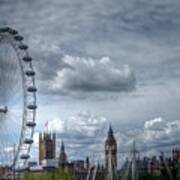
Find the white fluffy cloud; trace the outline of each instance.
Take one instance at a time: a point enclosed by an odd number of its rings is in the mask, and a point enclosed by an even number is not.
[[[66,120],[62,120],[58,118],[53,119],[53,120],[48,122],[48,128],[45,129],[51,132],[58,132],[56,133],[64,134],[66,137],[67,134],[77,136],[79,137],[80,136],[84,138],[87,137],[94,137],[97,133],[101,133],[102,130],[107,123],[107,119],[103,117],[100,117],[92,115],[86,112],[81,112],[83,113],[79,113],[77,116],[73,116],[69,118]]]
[[[176,138],[180,132],[180,122],[179,120],[169,121],[166,120],[161,117],[148,121],[146,121],[144,127],[145,125],[144,133],[148,135],[149,134],[153,135],[148,137],[150,137],[149,139],[154,139],[154,140],[158,139],[166,137],[166,138],[170,138],[172,139],[173,137]],[[155,139],[153,137],[154,134],[155,138]]]
[[[103,117],[100,117],[96,116],[86,113],[81,113],[77,115],[79,116],[73,117],[71,117],[68,121],[68,126],[67,130],[68,128],[69,132],[71,132],[75,134],[81,134],[82,136],[91,137],[95,137],[96,135],[101,133],[104,127],[105,125],[106,127],[107,119]]]
[[[89,58],[89,59],[77,57],[73,57],[67,55],[62,58],[62,61],[68,66],[64,68],[57,71],[56,76],[52,79],[48,85],[49,87],[49,91],[59,93],[89,92],[106,91],[115,92],[130,91],[135,88],[135,77],[133,72],[129,66],[127,65],[120,66],[116,64],[108,57],[104,57],[98,60],[93,59]]]
[[[180,121],[178,120],[170,121],[166,120],[161,117],[159,117],[145,122],[144,124],[144,128],[140,130],[134,131],[136,130],[130,130],[125,133],[117,132],[115,135],[119,144],[119,152],[128,152],[132,150],[132,144],[135,139],[137,146],[137,147],[139,151],[145,153],[145,152],[148,154],[152,154],[152,152],[155,154],[159,153],[159,151],[163,151],[170,150],[175,146],[179,146],[180,144],[179,136],[180,132]]]
[[[137,142],[138,140],[141,147],[142,148],[148,149],[149,148],[154,149],[158,148],[163,149],[163,147],[167,147],[166,148],[176,145],[178,146],[180,143],[179,139],[180,129],[180,121],[178,120],[170,121],[166,120],[161,117],[148,121],[146,121],[144,125],[144,129],[142,133],[137,136]]]
[[[48,122],[47,127],[47,128],[49,131],[63,133],[66,129],[65,124],[66,123],[58,118],[54,118],[54,119]]]
[[[148,121],[145,122],[144,127],[146,130],[161,130],[166,127],[166,123],[168,123],[161,117],[157,118],[156,118],[152,120]]]

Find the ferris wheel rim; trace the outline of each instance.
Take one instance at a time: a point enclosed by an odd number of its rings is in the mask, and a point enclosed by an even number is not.
[[[16,168],[22,165],[26,165],[30,155],[29,155],[33,140],[34,129],[36,125],[35,121],[36,111],[37,106],[36,103],[36,91],[37,91],[35,83],[35,74],[32,63],[32,59],[29,54],[28,50],[28,46],[23,43],[23,37],[19,35],[17,31],[8,27],[4,27],[6,28],[0,28],[0,42],[1,44],[1,39],[6,39],[7,41],[11,46],[14,50],[17,58],[18,64],[20,68],[22,79],[23,103],[23,107],[22,109],[23,115],[21,119],[21,123],[20,132],[19,142],[17,142],[17,150],[14,157],[12,164],[13,167]]]

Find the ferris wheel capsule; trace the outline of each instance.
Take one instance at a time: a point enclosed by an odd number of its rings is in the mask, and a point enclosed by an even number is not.
[[[27,76],[34,76],[35,74],[35,72],[31,70],[28,70],[25,72]]]
[[[37,90],[37,88],[32,86],[30,87],[29,87],[26,89],[30,92],[36,92]]]
[[[9,32],[10,28],[8,27],[2,27],[4,28],[0,28],[0,33],[4,33]]]
[[[14,36],[14,39],[17,41],[21,41],[25,38],[21,37],[23,36],[18,35]]]
[[[6,105],[5,107],[1,107],[0,109],[0,113],[5,113],[3,114],[7,113],[8,109]]]
[[[28,154],[22,154],[20,157],[21,159],[26,160],[30,158],[30,155]]]
[[[8,31],[11,35],[17,35],[18,33],[19,32],[15,30],[10,28]]]
[[[32,58],[28,56],[24,57],[23,56],[23,60],[26,62],[31,62],[32,60]]]
[[[36,123],[31,121],[30,121],[26,123],[26,126],[34,128],[36,125]]]
[[[20,44],[22,45],[19,45],[19,48],[22,50],[27,50],[28,48],[28,46],[24,44]]]
[[[32,144],[33,143],[33,139],[32,138],[30,139],[25,139],[24,142],[26,144]]]
[[[33,110],[37,109],[37,106],[32,104],[30,105],[28,105],[27,108],[31,110]]]

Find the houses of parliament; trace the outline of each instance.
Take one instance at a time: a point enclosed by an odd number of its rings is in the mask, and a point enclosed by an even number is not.
[[[71,161],[73,162],[68,162],[68,157],[65,151],[65,145],[63,141],[62,140],[60,151],[58,157],[56,157],[56,134],[54,133],[48,133],[46,132],[39,135],[39,164],[42,166],[50,168],[54,167],[59,168],[64,168],[68,169],[69,173],[73,173],[75,170],[79,176],[83,176],[86,177],[89,169],[92,167],[89,157],[85,157],[87,158],[83,161],[81,160]],[[117,168],[117,143],[111,126],[110,124],[108,132],[104,147],[105,163],[102,165],[98,164],[98,172],[100,176],[104,176],[105,178],[105,173],[106,171],[107,173],[110,168],[116,170]]]

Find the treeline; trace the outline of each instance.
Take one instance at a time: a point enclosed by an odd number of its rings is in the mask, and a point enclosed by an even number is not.
[[[68,175],[69,174],[65,171],[59,170],[53,170],[53,171],[45,173],[26,173],[23,175],[24,176],[19,179],[21,180],[74,180],[76,179],[72,176]]]

